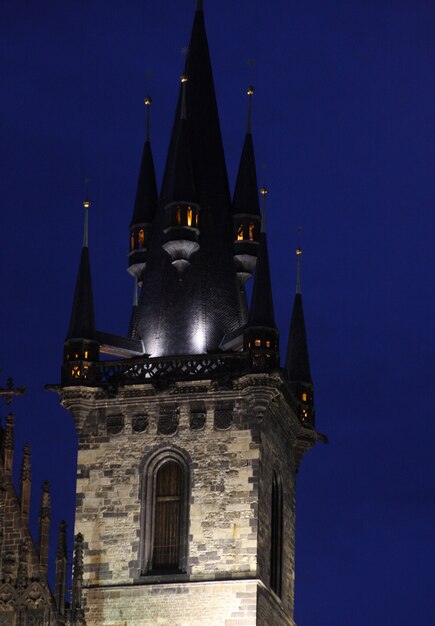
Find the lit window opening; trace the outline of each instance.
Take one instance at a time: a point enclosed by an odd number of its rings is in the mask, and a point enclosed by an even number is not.
[[[237,239],[238,241],[242,241],[244,238],[243,228],[243,224],[241,224],[238,226],[237,235]]]
[[[261,343],[262,343],[260,339],[255,339],[255,347],[261,347]]]
[[[307,393],[303,392],[305,393],[302,393],[302,400],[303,402],[307,402]]]
[[[249,226],[249,240],[252,241],[254,240],[255,231],[255,227],[253,223],[250,223]]]
[[[145,238],[144,230],[142,229],[140,229],[138,235],[138,242],[139,248],[143,248],[144,246],[144,236]]]

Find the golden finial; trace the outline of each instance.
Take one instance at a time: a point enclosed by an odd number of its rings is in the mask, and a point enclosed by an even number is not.
[[[86,177],[85,182],[85,199],[83,202],[83,206],[85,210],[84,227],[83,243],[83,247],[88,247],[88,209],[90,208],[91,204],[88,198],[88,191],[90,179]]]
[[[261,228],[261,232],[265,233],[266,231],[266,197],[268,193],[268,189],[264,186],[260,188],[260,193],[262,197],[262,207]]]
[[[247,129],[247,133],[249,134],[251,133],[252,119],[252,98],[255,92],[253,85],[249,85],[246,92],[248,96],[248,116]]]
[[[186,75],[182,75],[181,78],[182,93],[181,112],[181,119],[185,119],[187,118],[186,113],[186,88],[188,80],[188,78]]]
[[[299,294],[301,293],[301,256],[303,251],[301,245],[301,237],[302,227],[298,226],[298,247],[296,248],[297,262],[297,276],[296,293]]]
[[[146,107],[146,141],[149,141],[150,137],[150,108],[152,101],[152,99],[150,95],[149,95],[145,97],[144,102],[144,103]]]

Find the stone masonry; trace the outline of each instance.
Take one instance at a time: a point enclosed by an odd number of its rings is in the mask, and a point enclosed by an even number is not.
[[[279,372],[268,374],[246,374],[225,388],[212,381],[178,382],[163,391],[153,384],[131,385],[108,391],[101,388],[77,387],[62,390],[62,404],[73,413],[79,440],[77,490],[76,531],[84,535],[84,564],[83,599],[87,626],[149,626],[159,624],[178,626],[253,626],[257,624],[272,626],[293,625],[294,554],[296,442],[305,432],[286,399],[284,380]],[[187,507],[187,555],[185,573],[155,576],[145,571],[147,513],[145,495],[147,459],[156,452],[175,449],[187,459],[190,474]],[[271,487],[273,469],[280,474],[283,487],[283,591],[281,599],[269,588]]]

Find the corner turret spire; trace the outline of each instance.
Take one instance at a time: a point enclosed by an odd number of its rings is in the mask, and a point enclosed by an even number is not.
[[[85,210],[84,223],[84,233],[82,250],[77,278],[69,329],[66,339],[95,339],[95,323],[91,275],[88,244],[88,212],[90,205],[89,200],[85,200],[83,206]]]
[[[278,330],[275,323],[267,241],[265,229],[265,219],[267,190],[264,186],[260,191],[263,199],[262,224],[257,263],[254,280],[251,305],[247,327],[245,334],[245,349],[249,349],[252,355],[253,366],[259,369],[269,369],[275,366],[279,360]]]
[[[268,192],[266,188],[262,187],[260,191],[263,199],[262,221],[261,226],[260,240],[257,264],[254,281],[251,306],[248,325],[262,326],[276,329],[274,313],[272,293],[267,242],[265,227],[266,203],[266,196]]]
[[[96,332],[91,275],[88,242],[88,212],[90,205],[89,200],[85,200],[83,206],[85,210],[83,243],[77,277],[69,328],[64,345],[64,362],[62,372],[62,384],[80,384],[93,382],[93,370],[90,362],[98,361],[99,355],[99,345]]]
[[[144,100],[146,111],[146,127],[145,140],[139,174],[134,208],[130,226],[130,246],[128,272],[133,275],[140,284],[147,259],[150,240],[158,199],[157,186],[150,140],[150,111],[152,98],[148,95]]]
[[[301,420],[306,423],[312,426],[314,425],[314,413],[313,384],[311,374],[308,350],[304,315],[301,290],[301,265],[302,247],[301,249],[300,239],[296,250],[297,260],[297,272],[296,289],[290,326],[286,357],[286,370],[291,389],[298,407],[298,413]]]

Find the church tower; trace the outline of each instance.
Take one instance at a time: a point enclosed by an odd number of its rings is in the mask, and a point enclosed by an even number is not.
[[[294,626],[294,583],[295,479],[302,455],[322,437],[314,429],[313,395],[300,290],[296,295],[285,367],[280,367],[279,335],[274,316],[265,216],[267,189],[262,189],[263,209],[261,218],[250,115],[233,199],[230,195],[202,5],[198,0],[161,189],[157,191],[148,124],[130,232],[128,269],[141,293],[133,307],[128,336],[122,337],[99,331],[94,316],[87,228],[85,233],[69,330],[67,334],[59,395],[63,406],[72,413],[78,436],[76,535],[71,612],[73,624],[92,626],[237,626]],[[253,274],[254,280],[251,308],[247,308],[244,284]],[[100,353],[110,353],[116,360],[100,360]],[[247,89],[251,107],[253,88]]]

